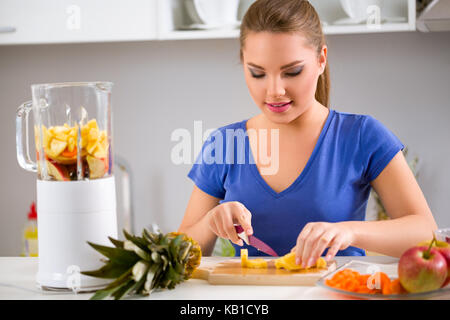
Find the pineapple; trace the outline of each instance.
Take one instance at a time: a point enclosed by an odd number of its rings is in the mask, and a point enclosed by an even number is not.
[[[290,253],[285,255],[281,257],[274,260],[276,269],[281,269],[281,268],[292,271],[296,270],[305,269],[295,263],[295,252]],[[261,258],[254,259],[248,260],[248,249],[241,249],[241,266],[244,268],[267,268],[268,266],[267,261]],[[326,268],[327,264],[325,260],[321,256],[316,262],[316,264],[311,267],[320,268]]]
[[[116,279],[103,289],[96,292],[91,298],[92,300],[101,299],[111,296],[118,300],[128,294],[136,294],[149,295],[154,289],[163,288],[173,289],[178,284],[190,278],[195,269],[199,266],[201,258],[201,249],[196,241],[182,233],[172,232],[165,235],[159,232],[152,233],[144,229],[141,237],[131,235],[124,230],[126,241],[121,241],[108,237],[115,247],[108,247],[88,242],[89,245],[109,259],[103,267],[97,270],[81,272],[82,274],[99,278]]]
[[[248,257],[248,249],[241,249],[240,254],[241,252],[241,266],[244,268],[263,268],[261,269],[267,268],[267,261],[261,258],[258,258],[249,260]]]
[[[283,268],[287,270],[295,270],[306,269],[301,266],[302,265],[297,265],[295,262],[295,254],[294,252],[290,252],[282,257],[275,260],[275,266],[278,270],[279,269]],[[313,267],[318,268],[324,268],[328,265],[327,264],[323,257],[319,257],[315,265],[311,266]]]

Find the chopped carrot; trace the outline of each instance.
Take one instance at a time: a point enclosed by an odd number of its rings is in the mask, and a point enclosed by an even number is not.
[[[391,290],[392,294],[400,294],[407,293],[407,292],[402,286],[399,280],[400,279],[396,279],[391,282]]]
[[[75,157],[77,153],[77,149],[75,147],[72,152],[68,151],[67,147],[61,154],[64,157],[70,158]]]
[[[348,291],[360,293],[375,294],[381,294],[386,295],[390,294],[407,293],[402,287],[398,279],[391,280],[386,273],[378,272],[374,275],[366,274],[360,274],[356,271],[349,269],[344,269],[334,274],[332,278],[326,280],[325,284],[332,287]],[[367,282],[371,276],[379,277],[380,283],[380,288],[376,288],[370,289]]]

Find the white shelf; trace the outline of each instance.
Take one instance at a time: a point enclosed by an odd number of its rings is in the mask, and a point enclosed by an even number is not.
[[[376,27],[364,24],[356,25],[333,25],[333,21],[347,17],[340,5],[339,0],[310,0],[324,22],[323,30],[326,35],[345,34],[360,34],[373,33],[396,32],[415,31],[416,9],[416,4],[415,0],[394,0],[384,1],[384,5],[381,16],[390,16],[403,17],[406,22],[394,23],[382,23]],[[239,38],[239,29],[213,30],[178,30],[181,26],[189,24],[191,22],[184,6],[183,0],[159,0],[158,14],[159,19],[158,40],[165,40],[213,39]],[[244,14],[241,7],[238,17],[241,18]],[[247,6],[241,4],[243,8]]]
[[[222,39],[239,38],[239,29],[235,29],[231,30],[227,29],[223,30],[219,29],[217,30],[195,30],[171,31],[166,33],[158,38],[161,40],[184,40],[205,39]]]
[[[94,1],[86,0],[39,0],[0,0],[0,45],[19,44],[105,42],[169,40],[214,39],[237,39],[239,35],[239,27],[223,29],[199,30],[180,30],[185,26],[193,23],[185,7],[185,0],[98,0]],[[310,0],[317,11],[324,24],[323,30],[326,35],[337,34],[358,34],[411,31],[416,30],[416,0],[385,0],[381,13],[381,17],[402,17],[407,22],[382,24],[377,28],[373,28],[366,25],[333,25],[333,22],[346,17],[345,13],[340,4],[340,0]],[[237,19],[242,18],[252,0],[241,0]]]

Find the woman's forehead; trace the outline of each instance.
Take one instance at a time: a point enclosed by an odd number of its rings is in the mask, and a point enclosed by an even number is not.
[[[295,60],[307,60],[314,55],[315,51],[314,49],[307,45],[307,39],[300,33],[288,33],[252,32],[247,36],[243,50],[244,61],[245,60],[264,67],[264,64],[280,64],[280,66]]]

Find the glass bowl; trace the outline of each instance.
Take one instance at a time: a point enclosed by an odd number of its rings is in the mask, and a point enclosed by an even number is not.
[[[445,228],[443,229],[439,229],[435,231],[435,234],[436,240],[446,242],[450,244],[450,228]]]
[[[438,298],[443,299],[450,299],[450,285],[433,291],[418,293],[392,294],[387,295],[379,294],[358,293],[344,290],[328,286],[325,282],[325,280],[332,278],[335,273],[347,268],[358,272],[361,274],[373,274],[376,272],[384,272],[392,280],[398,278],[397,267],[398,269],[398,263],[388,264],[383,264],[371,263],[362,261],[352,260],[339,267],[335,270],[328,273],[318,280],[317,285],[330,291],[352,297],[364,299],[402,300],[415,299],[413,300],[422,299]]]

